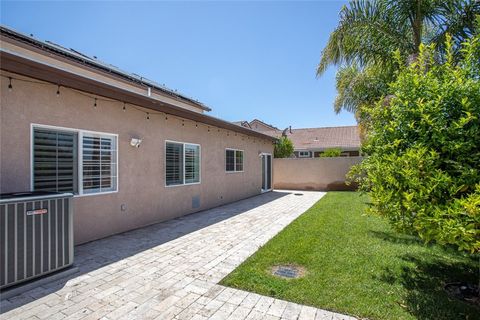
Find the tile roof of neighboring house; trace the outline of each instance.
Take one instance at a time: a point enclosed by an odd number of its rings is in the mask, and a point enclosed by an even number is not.
[[[302,129],[292,129],[292,133],[287,132],[287,136],[291,139],[294,145],[295,149],[301,150],[302,149],[322,149],[339,147],[345,149],[356,149],[360,148],[360,139],[358,126],[343,126],[341,127],[306,128]]]
[[[282,132],[284,131],[280,130],[269,130],[267,131],[262,131],[262,133],[270,136],[278,138],[282,136]]]
[[[339,127],[330,127],[310,128],[292,129],[291,132],[287,129],[283,130],[277,130],[261,131],[265,134],[277,138],[282,136],[283,131],[285,131],[288,138],[293,142],[295,150],[314,149],[322,150],[322,149],[339,147],[345,149],[359,149],[361,144],[359,135],[358,126],[343,126]]]

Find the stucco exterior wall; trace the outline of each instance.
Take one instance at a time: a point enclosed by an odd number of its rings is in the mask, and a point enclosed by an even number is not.
[[[8,79],[1,77],[0,119],[0,193],[30,191],[31,171],[31,124],[38,124],[118,134],[118,193],[78,196],[73,199],[75,243],[78,244],[205,209],[259,194],[261,190],[261,163],[260,152],[274,153],[272,141],[248,136],[198,123],[169,116],[167,120],[164,115],[151,115],[147,121],[145,115],[128,106],[126,112],[121,111],[124,103],[99,101],[97,108],[93,108],[93,98],[87,97],[73,90],[62,88],[60,96],[56,96],[57,86],[15,81],[11,92],[7,91]],[[196,143],[201,145],[201,184],[165,187],[165,140]],[[225,173],[225,148],[244,149],[244,173]],[[131,137],[140,137],[144,140],[139,149],[130,146]],[[200,207],[192,210],[192,199],[195,195],[200,197]],[[126,211],[121,211],[121,204],[126,205]]]
[[[350,190],[355,188],[355,186],[349,186],[345,185],[345,176],[353,165],[361,162],[363,157],[336,157],[334,158],[297,158],[274,159],[273,164],[273,184],[275,189],[320,190]]]

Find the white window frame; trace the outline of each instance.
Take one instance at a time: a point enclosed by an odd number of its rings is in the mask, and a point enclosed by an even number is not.
[[[312,152],[307,150],[302,150],[304,151],[298,151],[298,157],[301,158],[311,158],[312,156]],[[308,155],[302,155],[302,153],[308,153]]]
[[[224,165],[224,169],[226,173],[243,173],[245,169],[245,154],[244,150],[240,149],[229,148],[225,148],[225,152],[224,154],[225,160]],[[234,151],[234,170],[232,171],[227,171],[226,169],[227,163],[227,159],[226,152],[227,150]],[[241,171],[237,171],[236,166],[237,159],[236,158],[236,151],[240,151],[242,152],[243,162],[242,169]]]
[[[201,184],[201,176],[202,178],[201,170],[202,166],[201,164],[202,160],[201,153],[201,145],[196,143],[185,142],[170,140],[165,140],[164,147],[164,172],[165,174],[164,179],[165,183],[165,187],[169,188],[172,187],[184,186]],[[177,184],[167,185],[166,176],[166,153],[167,143],[171,143],[182,144],[183,146],[183,162],[182,164],[183,168],[183,183],[181,184]],[[185,183],[185,145],[191,145],[198,146],[199,148],[199,182]]]
[[[74,194],[74,197],[79,197],[101,195],[106,194],[117,193],[119,189],[119,173],[118,169],[119,159],[118,155],[119,151],[118,134],[72,128],[31,123],[30,128],[30,190],[34,192],[34,131],[36,128],[41,129],[47,129],[61,131],[72,132],[77,133],[77,158],[77,172],[78,194]],[[116,146],[115,153],[116,151],[116,177],[115,190],[86,193],[83,193],[83,134],[102,136],[109,136],[115,138]]]

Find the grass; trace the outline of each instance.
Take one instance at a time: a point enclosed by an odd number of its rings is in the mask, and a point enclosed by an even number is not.
[[[378,217],[364,215],[367,197],[353,192],[329,192],[326,196],[267,243],[223,280],[221,284],[282,299],[359,317],[373,319],[480,319],[480,309],[455,299],[450,299],[443,289],[445,283],[459,281],[477,282],[478,260],[451,249],[433,245],[425,245],[417,238],[396,233],[390,229],[386,221]],[[305,278],[286,280],[275,277],[270,274],[271,267],[279,264],[297,264],[305,267],[307,271]]]

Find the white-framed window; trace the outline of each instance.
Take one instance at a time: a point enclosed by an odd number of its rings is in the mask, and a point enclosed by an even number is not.
[[[114,191],[116,190],[116,161],[117,163],[116,137],[109,136],[95,133],[82,133],[82,178],[83,194]]]
[[[196,184],[200,183],[200,145],[198,144],[169,141],[165,141],[165,182],[166,186],[171,186],[192,184]]]
[[[311,156],[311,155],[310,151],[299,151],[298,153],[298,157],[301,158],[310,158]]]
[[[243,172],[244,168],[244,152],[243,150],[233,149],[226,149],[225,156],[226,161],[225,162],[225,168],[226,172]]]
[[[32,156],[31,160],[32,180],[32,190],[39,191],[71,192],[77,195],[83,195],[116,192],[118,188],[117,178],[118,164],[117,135],[84,130],[40,125],[32,125]]]

